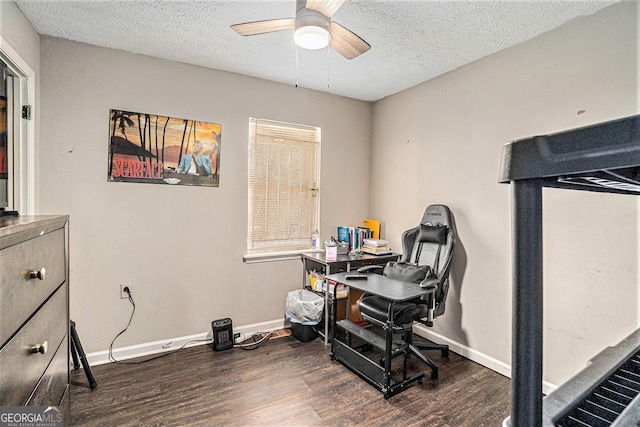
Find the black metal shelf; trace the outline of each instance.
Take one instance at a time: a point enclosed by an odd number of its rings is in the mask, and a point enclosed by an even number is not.
[[[554,425],[559,417],[570,411],[580,397],[576,395],[554,419],[546,417],[543,424],[542,382],[542,191],[544,187],[623,194],[640,195],[640,115],[637,115],[569,131],[515,141],[504,146],[499,183],[511,183],[513,196],[513,303],[511,403],[511,417],[505,421],[505,425],[537,427],[543,425]]]
[[[505,183],[526,180],[538,180],[542,186],[569,189],[640,195],[640,115],[555,134],[541,136],[515,141],[504,146],[502,157],[502,166],[499,181]]]

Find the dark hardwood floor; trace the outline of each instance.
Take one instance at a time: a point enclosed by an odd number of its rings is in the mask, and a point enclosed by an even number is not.
[[[424,381],[387,400],[374,388],[336,361],[330,361],[328,350],[319,339],[304,344],[289,336],[269,340],[255,350],[232,349],[215,353],[209,344],[188,348],[162,358],[139,365],[107,364],[91,368],[99,387],[90,391],[83,369],[72,371],[71,408],[73,426],[391,426],[500,426],[509,411],[509,379],[451,352],[447,360],[437,352],[428,353],[440,367],[439,381],[431,381],[427,369]],[[410,368],[422,370],[425,366],[411,363]]]

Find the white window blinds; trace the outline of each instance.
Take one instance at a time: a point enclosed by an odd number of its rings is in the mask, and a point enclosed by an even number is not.
[[[319,228],[319,196],[318,192],[320,148],[320,128],[279,122],[261,119],[250,118],[249,135],[248,198],[248,228],[247,249],[249,254],[280,251],[290,251],[310,249],[312,245],[311,238],[315,230]]]

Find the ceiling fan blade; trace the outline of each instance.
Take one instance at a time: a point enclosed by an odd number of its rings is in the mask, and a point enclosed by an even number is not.
[[[352,59],[369,50],[371,47],[367,42],[352,32],[336,22],[331,22],[330,36],[330,46],[337,52],[347,59]]]
[[[276,19],[257,21],[237,24],[231,25],[231,28],[241,35],[244,36],[249,36],[273,32],[295,28],[295,18],[279,18],[281,19]]]
[[[306,8],[315,10],[321,13],[327,17],[331,17],[342,5],[346,0],[306,0]]]

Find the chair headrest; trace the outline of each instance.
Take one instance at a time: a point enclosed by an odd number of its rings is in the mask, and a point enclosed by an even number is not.
[[[418,242],[425,243],[431,243],[446,244],[447,238],[448,227],[444,225],[420,224],[420,228],[419,233],[417,238]]]
[[[439,224],[444,225],[451,228],[453,227],[453,219],[452,214],[450,210],[447,206],[443,205],[429,205],[426,209],[420,222],[422,224],[428,224],[428,223],[436,225]]]

